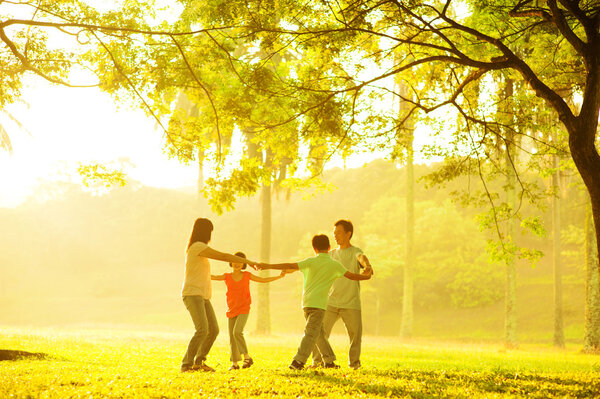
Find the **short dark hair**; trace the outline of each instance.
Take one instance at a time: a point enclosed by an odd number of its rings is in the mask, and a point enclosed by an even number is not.
[[[334,226],[342,226],[345,232],[349,232],[351,233],[350,238],[352,238],[353,234],[353,225],[351,221],[342,219],[335,222]]]
[[[330,244],[329,239],[326,235],[322,234],[318,235],[315,235],[312,239],[312,245],[315,250],[324,251],[324,250],[328,250],[330,248]]]
[[[234,255],[242,258],[246,259],[246,255],[242,252],[237,251]],[[248,264],[243,264],[242,269],[242,270],[246,269],[247,265]],[[230,267],[233,267],[232,262],[229,262]]]
[[[188,249],[194,243],[199,241],[208,244],[211,238],[211,234],[213,230],[213,226],[212,222],[208,219],[204,218],[199,218],[195,220],[188,245]]]

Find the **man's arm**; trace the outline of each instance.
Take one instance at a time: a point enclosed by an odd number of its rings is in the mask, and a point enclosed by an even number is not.
[[[259,269],[263,270],[270,269],[281,270],[290,269],[296,271],[294,270],[299,270],[298,263],[285,263],[275,264],[261,263],[257,265]]]
[[[367,280],[371,278],[372,274],[372,270],[370,270],[365,268],[365,270],[361,273],[360,274],[347,271],[346,272],[343,276],[351,280],[359,281],[362,280]]]
[[[361,267],[362,267],[366,270],[370,270],[371,271],[371,275],[374,274],[373,271],[372,266],[369,261],[365,254],[360,253],[357,258],[358,261]]]

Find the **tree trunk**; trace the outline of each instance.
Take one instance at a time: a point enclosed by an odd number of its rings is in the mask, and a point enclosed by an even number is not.
[[[516,291],[517,283],[516,263],[515,254],[510,253],[506,258],[506,281],[505,304],[505,344],[507,348],[514,348],[518,346],[517,335]],[[512,213],[516,208],[516,170],[517,158],[514,131],[508,129],[504,132],[506,145],[505,158],[505,162],[507,182],[507,204]],[[512,79],[506,79],[505,81],[503,97],[501,97],[500,121],[508,121],[514,119],[514,109],[512,105],[514,89],[514,83]],[[506,238],[509,243],[513,243],[515,238],[515,218],[511,215],[507,222],[507,231]],[[512,123],[507,123],[507,125],[512,125]]]
[[[272,219],[272,187],[269,181],[266,185],[263,181],[261,192],[260,200],[261,204],[261,230],[260,257],[262,262],[270,263],[271,243]],[[257,313],[257,333],[266,334],[270,334],[271,330],[270,317],[270,284],[258,284]],[[264,159],[264,168],[269,169],[271,165],[271,161],[272,157],[270,151],[267,149]],[[259,273],[263,277],[270,277],[270,271],[264,270]]]
[[[261,262],[270,262],[271,242],[271,185],[263,182],[261,190],[260,202],[261,210],[261,227],[260,258]],[[257,284],[257,293],[256,310],[257,314],[256,329],[257,333],[270,334],[270,305],[269,284]],[[259,145],[254,140],[255,135],[253,127],[246,127],[241,130],[245,136],[246,148],[246,154],[249,159],[255,159],[265,167],[270,167],[271,157],[269,150],[264,157]],[[264,270],[259,273],[262,277],[269,277],[269,271]]]
[[[408,134],[409,136],[407,146],[406,179],[406,260],[404,268],[404,282],[403,303],[401,327],[401,337],[406,338],[412,337],[413,333],[413,317],[414,303],[413,298],[414,292],[414,285],[413,272],[415,264],[414,247],[414,228],[415,223],[414,200],[414,176],[413,153],[413,132],[409,129]]]
[[[203,171],[204,155],[204,151],[201,147],[200,149],[199,147],[197,155],[198,159],[198,178],[197,183],[198,197],[202,199],[202,193],[204,186],[204,175]]]
[[[399,101],[398,118],[403,123],[398,128],[396,145],[398,146],[400,151],[406,150],[406,255],[403,273],[403,292],[402,313],[400,331],[401,338],[409,338],[413,336],[414,302],[414,279],[413,275],[415,267],[414,238],[415,222],[414,199],[414,152],[413,148],[414,138],[414,114],[410,114],[411,110],[411,106],[407,101],[403,101],[402,98],[410,98],[411,94],[408,86],[405,81],[401,78],[397,81],[398,91],[401,97]]]
[[[375,332],[375,336],[379,336],[380,334],[381,320],[381,302],[379,296],[380,295],[376,295],[376,319]]]
[[[579,116],[568,115],[564,112],[559,114],[560,119],[566,127],[569,134],[569,146],[572,158],[584,182],[589,194],[596,235],[596,253],[600,253],[600,157],[596,144],[596,139],[598,132],[598,122],[600,110],[600,50],[600,43],[596,37],[594,44],[594,50],[588,54],[587,66],[588,72],[583,93],[583,99]],[[597,273],[600,273],[600,262],[596,258],[596,265]]]
[[[505,346],[508,348],[515,348],[518,346],[517,335],[516,294],[517,279],[516,272],[516,264],[514,255],[510,255],[506,261],[506,280],[505,303]],[[511,209],[514,209],[515,203],[514,178],[514,174],[509,174],[508,202]],[[515,222],[512,217],[508,222],[507,232],[507,236],[510,242],[514,239],[514,226]]]
[[[593,225],[593,221],[591,208],[588,204],[585,223],[585,250],[586,272],[586,298],[585,315],[584,352],[593,353],[600,353],[600,280],[597,266],[598,260],[598,256],[595,231]]]
[[[271,186],[263,184],[261,192],[261,233],[260,258],[262,262],[270,263],[271,241]],[[270,295],[269,288],[270,284],[258,284],[257,291],[258,295],[257,302],[257,323],[256,332],[263,334],[268,334],[271,332],[270,317]],[[263,277],[270,277],[269,270],[264,270],[259,273]]]
[[[559,168],[559,159],[558,155],[553,155],[553,165],[555,172],[552,177],[552,184],[554,191],[554,195],[552,198],[552,219],[553,241],[553,258],[554,280],[554,346],[564,348],[565,342],[563,324],[562,286],[562,271],[560,255],[561,255],[561,242],[560,237],[561,231],[560,208]]]

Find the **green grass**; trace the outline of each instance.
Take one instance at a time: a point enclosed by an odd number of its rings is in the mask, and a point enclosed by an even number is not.
[[[504,351],[500,345],[423,342],[401,343],[397,340],[365,337],[363,348],[363,369],[354,372],[346,366],[346,337],[334,336],[332,342],[342,368],[338,370],[326,370],[294,372],[286,368],[299,342],[300,336],[285,335],[264,337],[247,334],[248,345],[256,364],[251,369],[229,372],[227,337],[222,333],[211,352],[208,363],[218,369],[215,373],[179,373],[179,363],[189,337],[185,334],[113,330],[69,330],[0,328],[0,348],[47,354],[46,358],[32,360],[0,361],[0,398],[33,398],[104,397],[132,398],[137,397],[161,398],[214,397],[398,397],[416,398],[439,397],[485,398],[504,397],[600,397],[600,357],[578,353],[578,345],[560,351],[546,347],[526,346],[518,350]]]

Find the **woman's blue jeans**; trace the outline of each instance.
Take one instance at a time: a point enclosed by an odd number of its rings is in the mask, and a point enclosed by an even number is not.
[[[210,350],[219,332],[217,321],[213,308],[209,300],[207,300],[200,296],[184,296],[183,301],[190,314],[195,327],[195,332],[188,345],[187,350],[182,360],[182,366],[189,366],[202,364]]]

